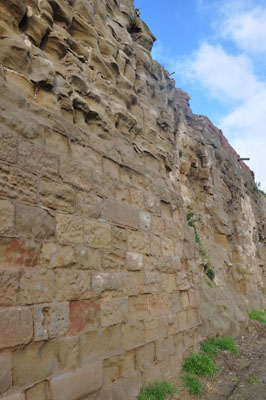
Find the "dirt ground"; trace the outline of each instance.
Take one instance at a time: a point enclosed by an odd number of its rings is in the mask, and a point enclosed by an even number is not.
[[[214,379],[203,380],[204,390],[204,395],[200,398],[203,400],[266,400],[266,325],[255,321],[250,321],[249,325],[236,340],[240,350],[238,356],[225,352],[215,361],[219,369]],[[195,396],[189,396],[185,390],[176,397],[176,400],[186,400],[195,399]]]

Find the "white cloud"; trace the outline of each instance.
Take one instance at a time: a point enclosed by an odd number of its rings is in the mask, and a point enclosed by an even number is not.
[[[224,9],[226,16],[225,20],[221,26],[221,34],[226,38],[232,39],[238,47],[240,49],[246,51],[250,53],[266,53],[266,11],[260,7],[257,7],[250,10],[242,11],[237,11],[233,12],[227,8]]]
[[[198,82],[206,92],[214,98],[224,102],[232,111],[220,117],[219,126],[239,154],[244,157],[250,157],[251,161],[246,163],[255,171],[256,181],[260,181],[264,190],[266,186],[266,160],[265,156],[266,146],[266,76],[258,77],[255,72],[254,66],[257,61],[256,57],[260,52],[261,60],[266,64],[266,8],[256,7],[251,7],[252,3],[247,0],[230,2],[224,1],[216,5],[215,24],[216,34],[214,43],[210,44],[207,40],[192,54],[187,57],[181,62],[176,63],[176,71],[180,77]],[[223,42],[224,38],[229,39],[236,47],[228,46]],[[217,14],[222,18],[217,26]],[[241,49],[238,53],[235,48]],[[204,4],[204,0],[200,0]]]
[[[249,58],[245,55],[232,55],[227,53],[220,44],[216,45],[211,45],[205,42],[193,55],[188,57],[185,61],[176,64],[177,71],[188,79],[193,79],[199,81],[203,86],[209,90],[212,96],[225,100],[233,100],[237,101],[249,97],[254,93],[260,91],[261,85],[257,80],[252,71],[252,64]]]

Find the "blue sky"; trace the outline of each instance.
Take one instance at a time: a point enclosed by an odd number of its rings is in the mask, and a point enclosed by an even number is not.
[[[190,94],[191,98],[190,104],[194,113],[207,115],[215,125],[222,129],[225,135],[241,156],[252,158],[247,163],[255,173],[255,180],[261,183],[262,188],[266,191],[266,2],[261,0],[156,0],[135,0],[135,7],[141,9],[141,18],[146,22],[153,33],[157,38],[152,51],[153,58],[159,61],[170,73],[175,72],[176,86],[181,88]]]

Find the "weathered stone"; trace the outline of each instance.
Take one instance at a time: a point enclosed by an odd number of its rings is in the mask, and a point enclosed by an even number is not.
[[[8,197],[11,199],[16,199],[27,202],[32,203],[36,203],[37,199],[37,184],[38,180],[37,176],[23,170],[13,167],[7,166],[9,165],[0,164],[0,196],[4,197]]]
[[[139,321],[133,321],[135,322],[130,322],[126,324],[125,324],[124,328],[123,343],[123,348],[126,350],[130,350],[134,348],[138,347],[144,344],[144,326],[143,322]]]
[[[142,269],[143,267],[143,254],[131,252],[127,252],[126,255],[126,261],[127,269],[130,271],[137,271]]]
[[[55,281],[54,272],[47,270],[36,270],[28,269],[23,271],[21,275],[19,297],[19,302],[22,304],[30,304],[46,302],[52,302],[54,298],[56,289],[55,285]]]
[[[128,231],[128,247],[130,251],[134,252],[150,252],[150,243],[148,234],[144,232],[130,231]]]
[[[31,339],[33,334],[33,330],[32,313],[30,308],[2,308],[0,311],[1,318],[0,319],[0,349],[4,348],[13,347],[18,345],[25,344],[29,343]]]
[[[175,249],[173,240],[169,238],[163,238],[162,241],[162,254],[168,256],[174,256],[175,254]]]
[[[80,268],[84,269],[95,270],[97,271],[101,269],[102,261],[102,253],[101,249],[96,248],[88,248],[84,246],[77,246],[75,249],[75,259]]]
[[[105,385],[107,385],[115,381],[120,378],[125,378],[134,374],[135,370],[135,361],[134,352],[128,352],[120,356],[116,356],[108,359],[104,361],[103,365],[104,371],[104,381]]]
[[[125,252],[121,250],[104,250],[102,256],[102,267],[105,269],[122,269],[125,265],[126,261]]]
[[[100,329],[81,335],[80,340],[80,355],[81,363],[87,365],[89,360],[91,362],[107,358],[110,354],[110,332],[109,328],[103,328],[105,329]],[[121,345],[120,348],[121,350]]]
[[[20,140],[18,148],[18,165],[22,168],[31,172],[36,173],[47,176],[56,176],[58,172],[58,158],[56,154],[43,148],[44,147],[37,146],[27,142],[21,141]]]
[[[40,266],[44,268],[51,268],[68,267],[72,266],[75,262],[75,253],[73,247],[69,246],[60,245],[55,243],[43,243],[40,256]]]
[[[56,216],[56,224],[57,236],[59,241],[65,243],[83,243],[83,225],[81,217],[77,217],[77,216],[58,213]]]
[[[69,372],[52,379],[51,382],[51,392],[52,400],[77,400],[82,398],[86,396],[91,393],[95,392],[101,388],[103,384],[103,370],[101,361],[97,363],[83,367],[74,371]]]
[[[99,294],[104,291],[107,290],[118,290],[122,288],[122,274],[119,272],[93,272],[92,275],[92,290],[95,294]]]
[[[47,207],[58,210],[65,211],[70,213],[74,212],[75,203],[74,196],[74,192],[72,188],[67,185],[60,184],[47,180],[41,179],[39,192],[40,198],[40,204]]]
[[[56,349],[56,356],[60,371],[65,372],[73,370],[80,366],[80,349],[79,336],[67,336],[56,339],[55,343]]]
[[[58,303],[60,304],[34,305],[34,340],[36,341],[47,340],[48,338],[52,338],[66,335],[68,332],[70,327],[69,314],[69,303]]]
[[[29,389],[27,389],[25,393],[26,399],[27,400],[37,400],[35,399],[42,400],[47,400],[49,395],[49,388],[48,381],[44,381],[35,385]]]
[[[132,319],[136,319],[140,320],[145,319],[147,318],[149,314],[149,310],[148,295],[141,295],[137,296],[133,296],[129,297],[129,318]]]
[[[138,368],[141,372],[142,371],[147,368],[154,363],[155,359],[155,347],[154,343],[151,343],[137,349],[136,350],[136,358],[137,370]]]
[[[0,394],[1,394],[7,391],[11,385],[12,381],[11,368],[11,353],[3,352],[1,352],[0,355]]]
[[[92,172],[91,168],[84,164],[72,161],[71,159],[61,158],[59,166],[59,174],[63,181],[79,188],[89,191],[91,188],[92,176]]]
[[[16,305],[18,296],[19,289],[20,275],[19,271],[15,270],[5,269],[0,269],[0,305],[10,306],[11,305]]]
[[[97,247],[103,247],[107,248],[111,247],[111,226],[108,224],[100,222],[87,220],[84,220],[84,242],[89,245]]]
[[[57,269],[55,273],[56,283],[56,298],[60,301],[78,300],[85,299],[89,299],[91,294],[91,274],[87,271],[75,269]]]
[[[55,238],[55,221],[53,217],[47,211],[40,208],[28,206],[23,204],[16,204],[16,233],[24,237],[32,238],[40,240],[47,240]]]
[[[24,393],[15,393],[8,395],[5,397],[4,396],[4,400],[25,400],[25,398]]]
[[[173,336],[169,336],[168,338],[161,340],[157,341],[156,344],[156,358],[158,361],[162,361],[167,357],[174,354],[175,353],[175,349],[174,340]]]
[[[9,234],[13,233],[14,227],[14,207],[12,203],[8,201],[4,200],[0,200],[0,234]]]
[[[117,226],[112,226],[111,229],[111,233],[112,247],[116,248],[125,249],[127,248],[127,231],[125,228],[115,227]]]
[[[1,126],[0,129],[0,139],[1,143],[0,154],[0,160],[7,162],[12,164],[16,162],[16,158],[17,146],[16,135],[11,131],[7,129],[3,126]]]
[[[137,229],[139,225],[139,211],[136,209],[124,203],[110,200],[109,200],[105,202],[105,206],[104,211],[105,219],[111,222],[115,223],[119,225],[124,225],[132,228],[136,228]]]
[[[6,267],[35,267],[38,263],[40,251],[40,244],[35,242],[31,240],[18,239],[10,238],[0,238],[0,260],[1,266]]]
[[[87,332],[93,330],[97,330],[100,326],[100,320],[101,312],[99,303],[95,301],[78,301],[74,302],[71,302],[69,307],[70,309],[70,335],[76,335],[80,333]]]
[[[108,326],[116,324],[121,323],[127,322],[128,316],[128,297],[123,297],[125,298],[104,299],[100,301],[101,307],[101,316],[102,326]]]
[[[98,196],[91,193],[79,192],[77,195],[77,210],[79,214],[80,215],[88,218],[92,218],[96,219],[101,217],[103,209],[103,199]]]
[[[38,343],[32,343],[26,347],[15,350],[12,354],[13,368],[13,385],[16,387],[20,387],[27,386],[34,382],[42,381],[52,375],[56,365],[56,361],[55,346],[53,342],[40,342]]]

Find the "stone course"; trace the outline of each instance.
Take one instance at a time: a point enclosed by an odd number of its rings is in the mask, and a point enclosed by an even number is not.
[[[176,380],[186,354],[198,348],[201,340],[214,335],[237,334],[246,322],[249,308],[266,308],[265,198],[258,192],[251,172],[245,164],[237,162],[237,155],[221,133],[206,117],[194,115],[189,107],[189,95],[177,88],[166,70],[151,58],[150,52],[155,38],[141,19],[137,17],[132,0],[11,0],[0,0],[0,26],[2,34],[0,54],[0,400],[135,400],[142,384],[156,380]],[[187,222],[188,205],[193,207],[201,245],[195,242],[195,231]],[[214,283],[205,274],[206,265],[211,265],[216,275]]]

